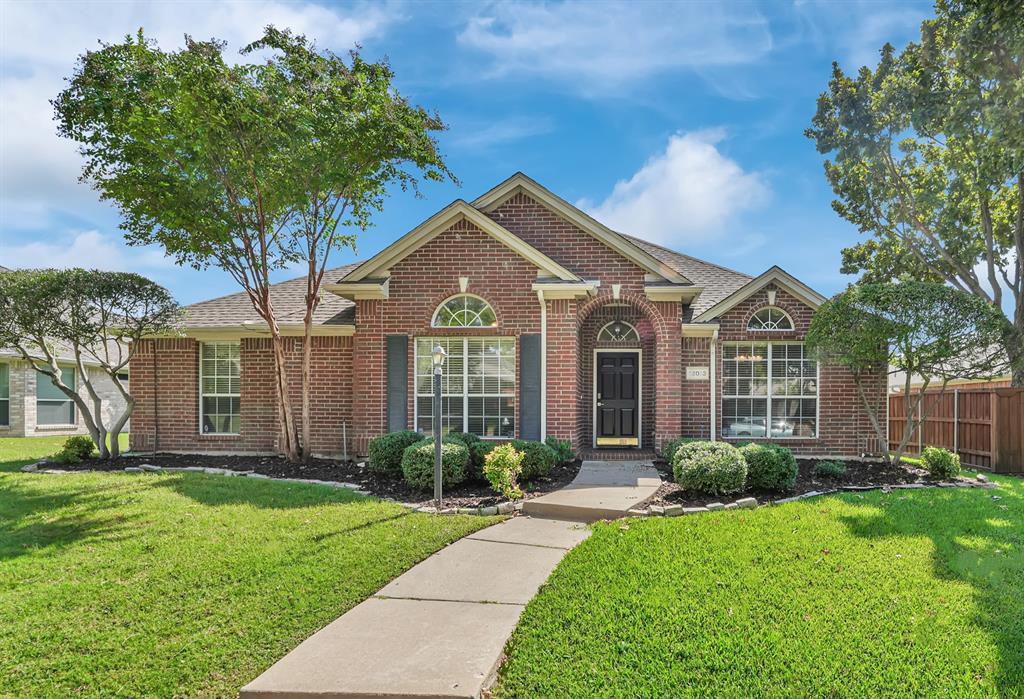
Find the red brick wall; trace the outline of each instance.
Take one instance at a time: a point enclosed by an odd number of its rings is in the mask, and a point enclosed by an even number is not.
[[[523,193],[518,193],[488,213],[490,217],[534,247],[585,279],[600,279],[603,284],[621,283],[625,291],[642,292],[645,272],[634,263]]]
[[[701,337],[688,337],[682,339],[681,367],[682,381],[682,427],[681,436],[703,439],[710,438],[710,380],[687,380],[685,375],[686,367],[705,367],[710,370],[710,356],[711,338]]]
[[[240,347],[241,377],[241,429],[239,435],[200,435],[198,379],[199,343],[191,338],[143,340],[131,365],[132,391],[138,402],[132,417],[131,448],[142,451],[193,451],[266,453],[276,451],[279,431],[272,350],[270,338],[244,338]],[[313,337],[312,342],[312,451],[318,454],[341,454],[345,448],[342,442],[343,424],[352,430],[352,337]],[[301,338],[285,338],[291,401],[297,423],[301,418]]]
[[[817,437],[813,439],[775,439],[799,454],[852,456],[861,454],[868,446],[867,439],[874,435],[867,412],[863,409],[852,376],[844,368],[832,365],[822,365],[819,376],[819,420]],[[720,317],[720,342],[737,341],[802,341],[807,333],[814,310],[782,289],[769,285]],[[767,289],[777,289],[776,305],[786,311],[794,321],[794,330],[790,332],[766,331],[747,331],[749,318],[759,309],[767,305]],[[886,403],[886,378],[882,370],[869,388],[870,394],[883,407]],[[721,435],[721,416],[722,368],[720,343],[717,364],[718,435]],[[748,438],[726,441],[751,441]]]

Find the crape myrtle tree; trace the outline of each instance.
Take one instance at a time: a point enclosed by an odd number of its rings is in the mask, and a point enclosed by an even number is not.
[[[806,132],[821,153],[830,155],[824,170],[836,197],[834,210],[871,237],[843,253],[843,270],[869,282],[908,279],[942,281],[1002,309],[1009,319],[1000,342],[1012,365],[1012,385],[1024,386],[1024,167],[1024,17],[1018,4],[989,0],[937,0],[935,18],[921,23],[921,41],[908,44],[899,54],[887,43],[875,68],[862,67],[855,75],[847,75],[835,63],[827,90],[820,96],[811,127]]]
[[[273,347],[281,452],[291,460],[310,455],[310,371],[312,326],[331,252],[355,245],[354,230],[365,229],[391,189],[418,191],[419,181],[453,179],[431,134],[446,127],[437,115],[410,104],[391,85],[394,75],[387,63],[367,62],[354,50],[347,61],[288,31],[269,26],[261,39],[243,48],[241,53],[269,56],[261,62],[233,64],[226,60],[224,42],[186,39],[185,49],[166,53],[140,34],[82,55],[67,88],[53,102],[60,134],[78,142],[85,161],[82,178],[120,208],[127,241],[137,245],[158,243],[181,265],[222,268],[239,284],[266,325]],[[271,276],[276,270],[300,265],[306,272],[302,382],[302,440],[291,409],[284,340],[271,293]]]
[[[0,274],[0,346],[12,347],[42,376],[46,377],[75,404],[102,458],[116,458],[119,454],[119,436],[134,410],[135,400],[121,380],[137,350],[139,340],[150,335],[174,333],[180,318],[180,308],[165,288],[137,274],[78,269],[48,270],[17,270]],[[124,400],[125,407],[120,414],[105,417],[88,365],[97,366],[105,373]],[[61,365],[69,359],[73,362],[78,378],[73,387],[66,381]]]
[[[975,295],[935,282],[909,281],[896,283],[855,284],[826,302],[816,312],[806,336],[807,350],[821,361],[846,367],[852,374],[861,403],[868,415],[886,458],[899,462],[915,430],[919,429],[938,400],[924,401],[925,390],[937,384],[940,397],[951,380],[957,378],[989,378],[1007,369],[1007,362],[1001,344],[1008,322],[1000,310]],[[886,417],[887,401],[878,399],[869,392],[877,389],[878,376],[888,372],[904,372],[907,422],[897,448],[889,455]],[[920,391],[911,394],[911,382],[917,376],[922,382]]]

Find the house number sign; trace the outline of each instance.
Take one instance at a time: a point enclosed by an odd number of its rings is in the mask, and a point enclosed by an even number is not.
[[[699,381],[709,380],[709,368],[705,366],[689,367],[686,367],[686,380]]]

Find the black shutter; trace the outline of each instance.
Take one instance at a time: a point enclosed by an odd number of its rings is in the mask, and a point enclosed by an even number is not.
[[[387,402],[388,428],[389,432],[408,430],[408,337],[404,335],[390,335],[386,337],[387,343]]]
[[[519,434],[521,439],[534,440],[539,440],[541,433],[541,336],[536,334],[520,336],[520,372],[519,381],[520,419]]]

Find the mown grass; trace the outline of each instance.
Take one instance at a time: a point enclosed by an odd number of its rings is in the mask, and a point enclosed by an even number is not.
[[[494,522],[494,518],[435,516],[411,513],[396,505],[325,487],[187,473],[162,475],[110,473],[48,475],[14,473],[16,467],[56,450],[62,440],[0,439],[0,570],[0,696],[237,696],[237,690],[304,639],[432,552],[473,531]]]
[[[526,611],[508,647],[509,656],[496,689],[500,697],[837,696],[1024,696],[1024,481],[999,477],[999,491],[938,489],[848,494],[755,510],[599,524],[589,540],[570,553]]]

